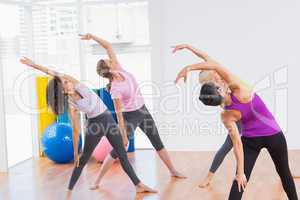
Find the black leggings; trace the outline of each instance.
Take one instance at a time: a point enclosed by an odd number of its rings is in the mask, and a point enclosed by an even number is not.
[[[164,146],[159,135],[155,122],[152,117],[145,105],[143,107],[135,111],[127,112],[123,112],[123,115],[125,123],[127,134],[133,134],[137,127],[141,127],[140,128],[146,135],[149,139],[151,143],[157,151],[163,150]],[[115,160],[118,156],[116,153],[115,149],[111,151],[111,155]]]
[[[290,200],[296,200],[298,199],[294,181],[291,174],[289,166],[288,157],[287,144],[284,136],[282,132],[279,132],[278,134],[270,136],[250,138],[242,137],[242,141],[244,150],[244,171],[248,181],[249,180],[251,173],[256,161],[261,149],[266,148],[271,156],[276,168],[276,170],[279,175],[284,189],[289,199]],[[235,180],[232,185],[229,197],[230,200],[238,200],[242,198],[243,192],[238,192],[238,186]]]
[[[114,121],[110,112],[106,111],[98,116],[94,118],[88,120],[87,126],[87,130],[85,136],[85,142],[83,152],[80,158],[79,166],[74,168],[69,184],[69,189],[72,190],[78,179],[84,167],[88,161],[92,154],[95,148],[104,134],[106,136],[110,143],[113,147],[120,160],[122,168],[127,174],[130,178],[132,182],[136,185],[140,183],[140,181],[136,175],[131,165],[128,160],[127,154],[125,150],[119,128],[115,121]]]

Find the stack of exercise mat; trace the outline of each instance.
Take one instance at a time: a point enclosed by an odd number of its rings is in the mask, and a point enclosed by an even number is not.
[[[47,105],[46,98],[46,90],[49,79],[49,77],[44,76],[40,76],[36,78],[37,98],[37,102],[39,111],[38,122],[39,140],[41,141],[40,148],[40,156],[47,156],[48,158],[56,163],[68,163],[74,160],[74,156],[73,145],[72,132],[72,128],[68,114],[67,110],[61,115],[56,116]],[[93,153],[94,158],[98,161],[102,162],[106,156],[112,149],[112,148],[106,137],[103,137],[95,149]],[[112,114],[113,118],[117,121],[116,115],[114,110],[114,106],[113,102],[109,93],[104,87],[100,89],[95,89],[94,92],[96,92]],[[134,137],[129,138],[128,152],[132,152],[135,150],[134,143]],[[79,145],[78,150],[81,151],[82,147],[82,139],[79,135]]]

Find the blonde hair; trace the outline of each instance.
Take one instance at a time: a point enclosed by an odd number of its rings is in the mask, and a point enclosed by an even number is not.
[[[199,78],[198,76],[199,83],[204,84],[202,83],[207,82],[208,77],[211,75],[211,70],[207,70],[199,72]]]

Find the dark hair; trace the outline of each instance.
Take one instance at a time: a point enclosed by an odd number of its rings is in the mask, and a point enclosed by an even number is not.
[[[49,81],[46,90],[46,97],[47,105],[51,108],[53,112],[57,115],[63,114],[67,108],[67,95],[64,94],[64,91],[62,82],[60,78],[59,77],[55,77]]]
[[[218,91],[218,87],[213,83],[206,83],[202,85],[200,93],[199,99],[204,105],[211,106],[218,106],[222,104],[224,98],[222,97]]]
[[[113,76],[111,72],[110,73],[110,68],[103,59],[102,59],[98,61],[96,71],[97,69],[97,74],[102,77],[107,78],[109,79],[109,83],[107,84],[107,88],[109,92],[111,87],[111,83]]]

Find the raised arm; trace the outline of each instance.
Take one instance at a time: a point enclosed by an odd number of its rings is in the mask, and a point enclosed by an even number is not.
[[[227,129],[228,129],[230,137],[232,141],[233,145],[234,153],[236,160],[237,165],[236,176],[235,180],[237,181],[238,187],[241,193],[241,189],[245,189],[247,182],[246,175],[245,177],[244,170],[244,156],[243,147],[239,133],[238,129],[237,128],[236,123],[238,119],[235,115],[237,114],[233,111],[224,111],[221,116],[224,124]]]
[[[226,68],[215,62],[207,61],[209,62],[203,62],[190,65],[187,66],[181,70],[178,74],[176,78],[176,83],[182,78],[186,81],[188,73],[191,71],[212,70],[216,71],[223,80],[228,84],[229,88],[233,91],[235,91],[239,89],[243,89],[244,90],[248,93],[252,90],[248,89],[250,87],[247,85],[234,75],[228,70]]]
[[[173,53],[175,53],[180,50],[186,49],[190,51],[205,61],[213,61],[213,59],[205,52],[195,48],[193,46],[186,44],[180,44],[182,45],[177,45],[171,48],[175,48],[173,49]]]
[[[80,122],[78,118],[77,111],[73,106],[69,105],[69,111],[72,125],[73,131],[73,141],[74,159],[74,163],[77,168],[79,165],[78,147],[79,133],[79,124]]]
[[[30,67],[38,70],[42,72],[51,76],[55,76],[61,78],[61,79],[65,79],[69,80],[74,83],[80,82],[71,76],[64,74],[60,73],[56,71],[43,66],[35,63],[35,62],[30,59],[26,57],[24,57],[20,59],[20,61],[21,63]]]
[[[60,73],[56,71],[49,69],[48,68],[41,65],[37,64],[33,61],[30,59],[26,57],[24,57],[20,59],[20,62],[23,64],[38,70],[42,72],[51,76],[60,76]]]
[[[122,136],[123,142],[125,147],[127,147],[128,141],[126,128],[124,120],[122,113],[122,106],[121,99],[113,99],[114,106],[117,118],[118,124],[119,125]]]
[[[107,54],[109,57],[112,63],[111,67],[114,69],[118,68],[119,67],[119,63],[116,55],[113,49],[111,44],[107,41],[101,38],[96,36],[89,33],[85,34],[80,34],[81,40],[94,40],[96,42],[106,50]]]

